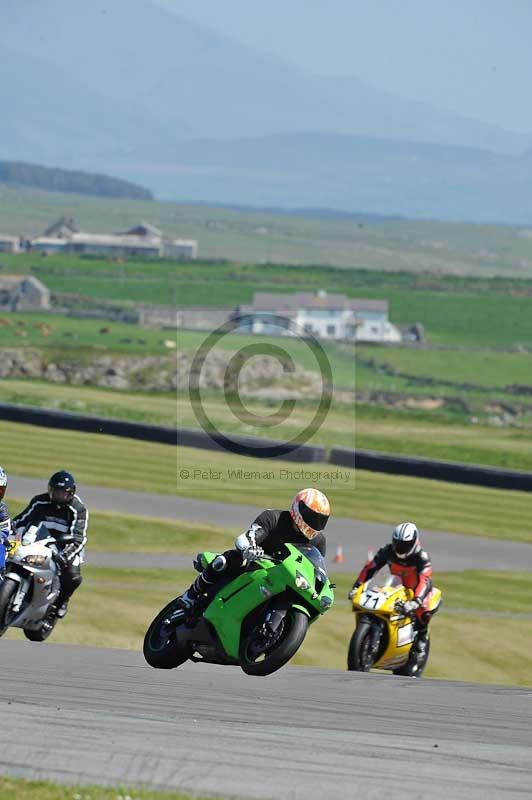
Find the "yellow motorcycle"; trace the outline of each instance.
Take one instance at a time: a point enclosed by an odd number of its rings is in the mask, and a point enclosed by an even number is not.
[[[359,586],[352,599],[353,610],[356,615],[356,627],[350,642],[348,652],[348,670],[367,672],[372,668],[391,670],[393,674],[420,678],[428,660],[430,645],[430,638],[424,653],[421,658],[413,647],[416,636],[416,629],[412,618],[401,611],[401,604],[413,598],[413,591],[404,587],[399,577],[391,575],[383,584],[374,579]],[[435,613],[441,602],[441,590],[433,588],[430,596],[429,611]]]

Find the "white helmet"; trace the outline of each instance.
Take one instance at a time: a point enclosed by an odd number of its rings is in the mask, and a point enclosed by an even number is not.
[[[406,522],[398,525],[394,530],[392,536],[392,547],[395,554],[399,559],[404,559],[416,551],[419,547],[419,533],[416,525],[411,522]]]

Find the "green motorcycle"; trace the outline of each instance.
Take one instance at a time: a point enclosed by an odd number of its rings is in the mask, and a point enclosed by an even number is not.
[[[275,672],[293,657],[303,642],[309,626],[333,604],[334,596],[321,553],[314,546],[286,544],[272,556],[266,555],[249,564],[243,573],[221,585],[217,593],[200,616],[189,617],[177,604],[178,598],[169,603],[154,619],[145,635],[143,652],[146,660],[152,667],[160,669],[173,669],[187,661],[239,665],[246,674],[263,676]],[[201,557],[204,565],[213,561],[217,553],[204,552]]]

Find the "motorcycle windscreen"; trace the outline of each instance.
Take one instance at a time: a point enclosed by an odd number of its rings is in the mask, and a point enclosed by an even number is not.
[[[404,585],[403,584],[401,579],[398,575],[381,576],[376,575],[368,581],[368,589],[375,591],[382,591],[384,588],[389,587],[396,589]]]
[[[293,545],[315,566],[315,577],[323,583],[327,582],[327,572],[325,560],[319,550],[315,547],[311,545]]]
[[[22,535],[21,539],[21,543],[24,547],[46,539],[50,538],[50,532],[46,526],[42,523],[36,528],[34,526],[29,529]]]

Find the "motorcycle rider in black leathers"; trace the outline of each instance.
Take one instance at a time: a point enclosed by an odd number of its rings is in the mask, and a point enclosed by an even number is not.
[[[67,611],[68,602],[72,594],[82,584],[82,577],[80,573],[80,566],[83,562],[84,549],[87,539],[88,511],[76,492],[76,487],[73,475],[64,469],[53,474],[49,480],[47,492],[34,497],[25,509],[13,519],[13,529],[18,533],[23,533],[30,527],[44,523],[52,536],[56,537],[58,553],[54,556],[60,568],[61,588],[56,603],[56,615],[63,618]],[[74,541],[65,543],[61,541],[65,537],[73,537]]]
[[[8,508],[6,504],[3,500],[7,487],[7,474],[1,466],[0,468],[0,578],[3,574],[5,566],[6,551],[8,539],[11,532],[11,523]]]
[[[265,554],[271,555],[285,543],[313,545],[325,556],[326,548],[325,536],[322,532],[327,524],[330,514],[330,505],[326,496],[318,490],[310,488],[298,492],[293,499],[289,510],[277,510],[267,509],[258,516],[246,532],[237,537],[234,548],[218,555],[206,568],[199,556],[194,563],[198,570],[202,570],[194,582],[179,600],[179,604],[188,614],[203,610],[210,602],[218,590],[218,584],[222,578],[233,579],[245,569],[246,565]]]

